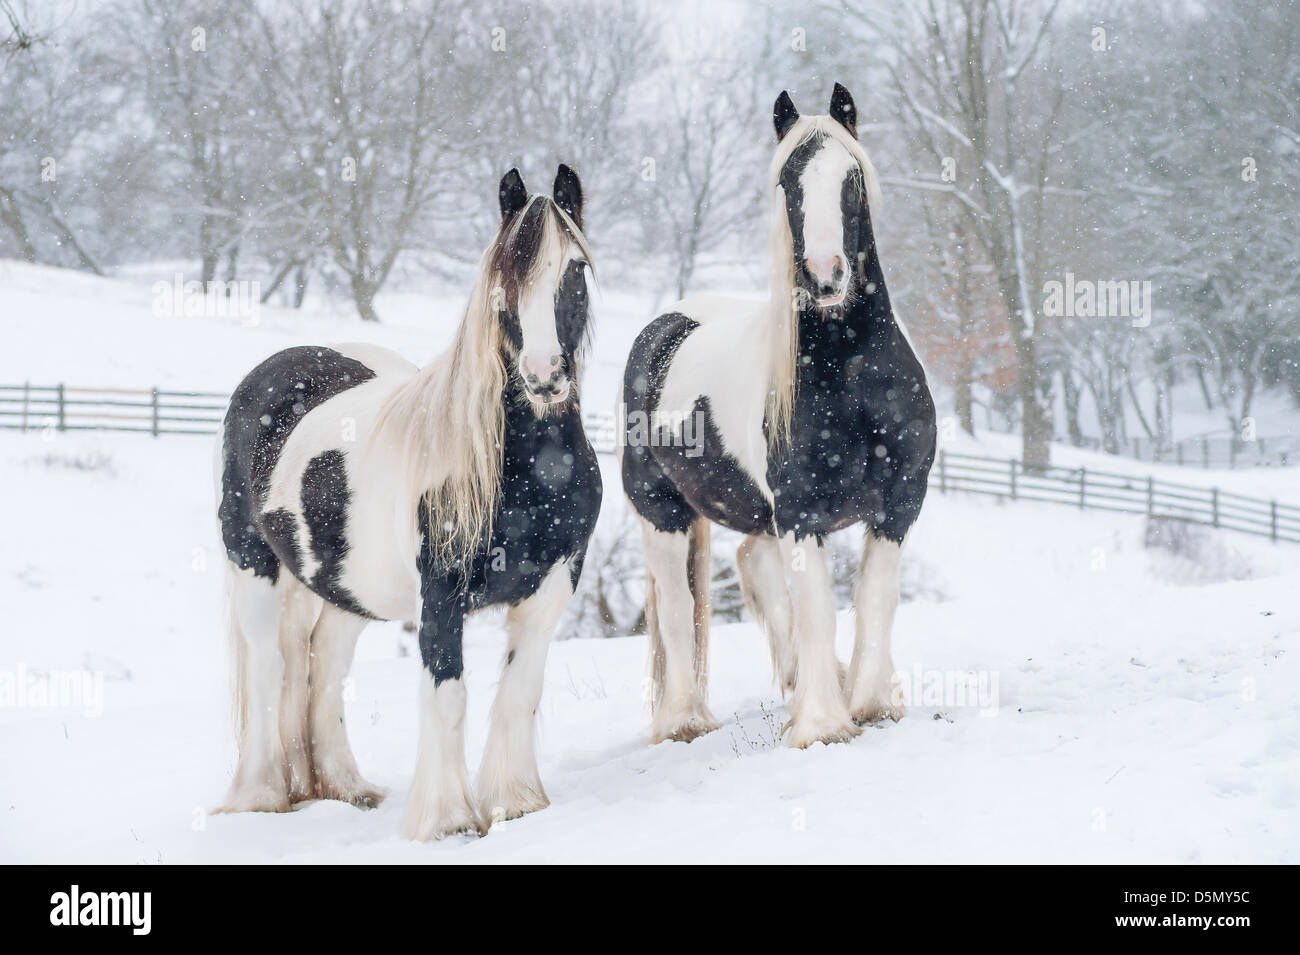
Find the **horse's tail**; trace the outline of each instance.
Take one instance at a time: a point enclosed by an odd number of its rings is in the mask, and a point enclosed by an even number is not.
[[[711,525],[707,518],[698,515],[691,528],[688,552],[688,583],[693,602],[694,656],[694,666],[697,681],[701,694],[707,694],[709,625],[711,612],[711,601],[710,586],[712,577],[711,558]]]

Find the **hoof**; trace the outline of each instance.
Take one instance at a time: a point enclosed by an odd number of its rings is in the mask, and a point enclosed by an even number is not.
[[[861,728],[852,721],[846,719],[841,721],[829,721],[818,723],[802,723],[796,720],[787,723],[784,729],[788,734],[788,745],[793,748],[803,749],[817,742],[828,744],[847,742],[862,733]]]
[[[213,812],[217,814],[230,814],[248,812],[287,812],[291,810],[291,802],[286,791],[278,790],[268,786],[243,789],[237,792],[231,792],[221,806]]]
[[[533,784],[522,783],[507,787],[502,792],[482,798],[480,808],[485,825],[485,830],[496,824],[519,818],[530,813],[546,808],[550,805],[549,799],[539,783]]]
[[[341,801],[362,809],[373,809],[378,807],[387,795],[386,790],[358,777],[357,779],[340,783],[336,783],[325,780],[317,780],[316,798]]]
[[[665,741],[690,742],[713,731],[718,729],[720,724],[708,713],[694,715],[669,727],[656,729],[652,736],[652,744],[657,744]]]
[[[412,813],[408,815],[404,827],[404,833],[408,839],[421,842],[438,840],[453,835],[464,834],[485,835],[487,829],[477,814],[468,805],[443,814]]]
[[[882,721],[887,718],[895,722],[901,721],[905,714],[905,705],[899,702],[874,701],[852,710],[852,721],[859,726]]]

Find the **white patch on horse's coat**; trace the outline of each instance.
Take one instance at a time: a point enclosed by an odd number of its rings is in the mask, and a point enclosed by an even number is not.
[[[847,688],[851,715],[856,722],[872,722],[888,717],[896,721],[904,716],[904,704],[900,688],[895,684],[891,647],[892,626],[899,598],[899,580],[902,548],[900,544],[875,536],[868,530],[855,591],[856,630],[854,651],[848,672]]]
[[[837,254],[847,262],[844,250],[844,217],[841,204],[842,184],[852,170],[860,168],[858,161],[837,139],[827,137],[800,174],[802,197],[804,252],[806,258],[813,259]]]
[[[310,532],[302,513],[303,474],[312,459],[329,450],[342,450],[350,498],[343,531],[349,548],[342,561],[338,584],[369,612],[380,619],[411,619],[419,607],[419,577],[416,562],[420,535],[408,502],[418,500],[420,489],[405,484],[406,470],[392,467],[383,445],[364,440],[373,431],[380,408],[396,386],[409,379],[416,368],[394,353],[378,356],[379,348],[368,346],[366,355],[378,376],[328,399],[307,414],[290,435],[273,470],[264,512],[283,508],[293,518],[303,577],[310,580],[321,565],[312,555]],[[355,435],[354,441],[344,440],[344,426]]]
[[[700,396],[708,399],[712,419],[724,447],[706,449],[710,454],[726,450],[740,462],[769,503],[773,497],[766,480],[767,441],[763,433],[763,418],[767,393],[767,375],[770,331],[762,320],[766,303],[711,297],[696,297],[680,302],[669,308],[699,322],[699,327],[680,344],[663,380],[656,411],[661,420],[688,421]]]
[[[405,816],[405,833],[411,840],[426,841],[461,832],[481,832],[483,828],[471,791],[465,757],[464,728],[466,705],[466,689],[462,678],[445,680],[438,685],[426,668],[421,671],[419,738],[417,762]]]
[[[796,541],[794,534],[787,534],[779,541],[782,560],[788,571],[793,611],[797,666],[795,689],[789,705],[791,716],[787,729],[789,746],[803,748],[815,742],[842,742],[858,734],[860,730],[852,721],[845,702],[835,650],[835,608],[825,550],[813,537]]]
[[[663,685],[653,687],[652,744],[668,740],[690,740],[716,729],[719,725],[709,709],[696,672],[694,605],[688,578],[690,535],[661,532],[645,521],[641,522],[647,569],[654,591],[654,611],[657,615],[657,631],[661,645],[663,656]]]
[[[549,365],[538,366],[560,356],[561,351],[556,330],[555,311],[555,295],[568,265],[578,252],[576,247],[555,224],[550,215],[545,215],[543,232],[533,269],[520,293],[517,309],[522,337],[522,346],[520,350],[520,373],[527,377],[523,362],[524,356],[534,356],[534,370],[541,374],[543,370],[549,370]]]
[[[555,626],[573,594],[571,564],[567,559],[553,566],[535,594],[514,606],[506,613],[507,653],[492,710],[490,727],[481,762],[477,787],[481,812],[486,825],[515,818],[549,805],[537,767],[535,753],[536,711],[542,695],[547,651]]]

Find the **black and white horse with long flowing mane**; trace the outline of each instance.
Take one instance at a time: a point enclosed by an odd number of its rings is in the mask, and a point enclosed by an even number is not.
[[[718,298],[687,299],[651,322],[635,341],[626,367],[623,396],[622,475],[625,491],[641,521],[648,573],[647,621],[651,642],[653,740],[688,740],[717,727],[706,700],[710,520],[747,535],[737,556],[745,602],[768,634],[777,679],[790,696],[789,745],[849,740],[864,722],[903,716],[902,699],[892,681],[891,628],[897,603],[901,546],[922,505],[936,445],[935,411],[922,366],[891,309],[869,217],[878,189],[875,171],[856,137],[856,108],[848,91],[836,84],[828,116],[801,117],[784,91],[773,109],[778,144],[769,175],[774,208],[771,296],[767,303]],[[856,589],[856,644],[847,673],[834,655],[835,611],[824,539],[835,530],[864,523],[866,541]],[[695,439],[688,443],[681,428],[693,420]]]
[[[575,173],[561,165],[550,197],[528,195],[517,170],[502,178],[499,195],[502,219],[451,347],[422,371],[391,351],[368,345],[292,348],[274,355],[247,375],[232,397],[221,440],[219,520],[229,560],[231,633],[237,666],[239,762],[224,810],[283,811],[300,799],[331,798],[373,807],[384,794],[360,775],[344,729],[342,689],[358,636],[369,619],[418,619],[423,668],[418,755],[405,829],[415,840],[486,829],[494,819],[512,818],[548,805],[534,756],[534,725],[549,638],[576,585],[603,494],[599,470],[579,414],[577,384],[588,324],[587,245],[582,230],[582,188]],[[470,789],[464,751],[463,619],[472,610],[506,604],[508,645],[475,795]]]

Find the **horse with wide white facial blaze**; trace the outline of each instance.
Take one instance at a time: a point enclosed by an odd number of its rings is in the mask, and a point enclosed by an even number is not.
[[[250,373],[233,393],[221,440],[219,521],[229,560],[231,637],[236,664],[239,762],[224,811],[284,811],[300,800],[334,797],[361,806],[377,805],[384,793],[360,775],[344,728],[342,690],[357,638],[369,619],[418,619],[422,669],[418,758],[406,814],[406,833],[417,840],[476,830],[548,805],[534,756],[534,726],[550,635],[575,588],[602,497],[600,470],[582,425],[577,384],[588,326],[587,245],[582,230],[583,193],[576,173],[560,165],[551,197],[529,195],[515,169],[500,182],[501,222],[450,348],[424,370],[377,346],[298,347],[278,353]],[[468,613],[505,604],[508,646],[475,793],[469,783],[464,748],[463,620]]]
[[[783,91],[772,113],[779,143],[768,176],[775,211],[771,237],[773,275],[767,303],[713,297],[688,299],[652,321],[635,341],[626,366],[622,406],[629,421],[673,422],[697,415],[704,441],[687,455],[682,438],[661,425],[644,441],[627,426],[620,446],[623,488],[640,519],[648,571],[647,621],[651,647],[653,740],[689,740],[718,726],[706,703],[710,521],[746,534],[738,555],[742,595],[769,638],[776,679],[790,698],[786,735],[791,746],[849,740],[868,722],[904,715],[890,650],[902,542],[920,512],[936,445],[935,411],[922,366],[891,309],[869,216],[879,193],[874,169],[856,137],[856,106],[847,90],[836,84],[827,116],[802,117]],[[865,524],[865,544],[855,595],[857,640],[847,671],[834,656],[835,613],[825,541],[828,533]]]

